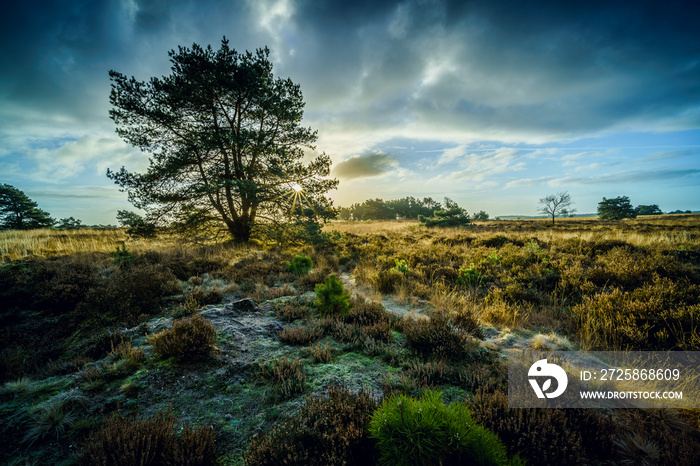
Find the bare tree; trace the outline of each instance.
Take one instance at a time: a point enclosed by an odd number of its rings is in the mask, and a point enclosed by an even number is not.
[[[568,192],[563,192],[561,193],[549,195],[539,200],[539,207],[538,212],[547,215],[551,215],[552,219],[552,223],[554,226],[555,218],[556,216],[567,215],[574,213],[576,209],[571,209],[572,202]]]

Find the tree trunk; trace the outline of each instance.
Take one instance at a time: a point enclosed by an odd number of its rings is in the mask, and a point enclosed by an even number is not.
[[[230,233],[233,238],[234,242],[239,243],[244,243],[249,241],[251,235],[252,227],[252,222],[249,221],[248,217],[240,217],[232,221],[227,224],[228,229]]]
[[[556,224],[555,223],[555,216],[553,213],[552,218],[552,225]]]

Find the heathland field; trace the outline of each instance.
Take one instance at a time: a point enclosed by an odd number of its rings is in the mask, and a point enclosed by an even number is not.
[[[501,464],[697,464],[700,439],[699,410],[508,409],[504,351],[511,348],[547,350],[655,350],[700,351],[700,215],[666,215],[610,223],[595,219],[519,220],[477,222],[468,228],[428,228],[406,221],[332,223],[303,241],[205,244],[186,243],[167,235],[154,240],[130,240],[122,230],[0,231],[0,436],[3,440],[0,462],[15,464],[139,464],[204,464]]]

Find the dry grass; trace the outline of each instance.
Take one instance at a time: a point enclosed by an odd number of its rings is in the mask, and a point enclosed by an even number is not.
[[[621,240],[637,246],[656,244],[666,244],[670,245],[689,244],[700,245],[700,214],[643,216],[618,222],[614,221],[601,221],[594,217],[585,217],[558,219],[553,227],[549,219],[529,219],[476,222],[470,228],[442,228],[438,230],[420,226],[416,220],[382,221],[338,221],[325,226],[324,231],[336,231],[358,235],[370,235],[409,234],[421,237],[438,235],[442,237],[450,238],[461,235],[469,235],[478,239],[499,235],[503,235],[513,239],[524,240],[535,238],[539,241],[548,243],[556,240],[577,239],[585,241]]]

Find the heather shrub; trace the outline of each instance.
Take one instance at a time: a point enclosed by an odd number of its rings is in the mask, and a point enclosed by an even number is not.
[[[450,326],[445,315],[439,312],[433,312],[429,319],[404,319],[403,329],[407,344],[423,357],[435,357],[439,359],[457,359],[465,356],[470,350],[474,349],[475,345],[470,337]]]
[[[464,332],[468,333],[477,338],[483,338],[483,332],[478,321],[471,310],[470,308],[462,307],[450,315],[449,322],[456,328]]]
[[[286,262],[288,272],[292,273],[296,275],[305,275],[309,273],[313,267],[313,262],[311,258],[302,254],[300,255],[295,255],[291,261]]]
[[[162,358],[174,357],[183,358],[204,356],[210,353],[216,340],[216,330],[212,323],[207,321],[200,315],[196,315],[190,318],[174,321],[171,329],[165,329],[155,335],[149,336],[148,340],[156,354]]]
[[[78,305],[74,314],[74,320],[84,326],[98,322],[106,322],[123,323],[129,326],[136,325],[142,314],[150,315],[159,310],[164,297],[179,293],[180,287],[175,277],[170,270],[161,264],[153,265],[146,264],[120,268],[113,271],[109,277],[104,279],[100,285],[88,291],[85,300]]]
[[[311,342],[315,341],[322,337],[323,331],[321,327],[314,323],[306,323],[308,324],[289,326],[278,332],[279,339],[284,343],[291,345],[306,345]]]
[[[509,409],[507,395],[499,390],[490,394],[478,389],[469,407],[475,421],[494,431],[502,439],[510,454],[517,454],[534,464],[549,465],[569,464],[573,465],[588,464],[594,461],[611,459],[616,428],[610,416],[593,409]]]
[[[668,279],[656,279],[653,284],[648,284],[629,292],[616,288],[608,292],[585,297],[582,303],[573,308],[572,312],[578,335],[584,345],[590,349],[611,350],[625,349],[634,350],[667,350],[675,348],[688,351],[700,350],[700,335],[697,328],[697,316],[700,309],[700,286],[684,282],[674,282]]]
[[[296,281],[296,285],[299,290],[309,291],[313,291],[318,284],[325,284],[328,276],[332,273],[332,269],[328,267],[317,267],[309,273],[305,275],[300,276]]]
[[[326,284],[318,284],[315,288],[316,297],[314,304],[322,316],[343,316],[350,310],[350,302],[349,304],[350,295],[345,293],[342,282],[333,274],[328,277]]]
[[[387,465],[425,465],[444,464],[505,465],[510,463],[508,459],[505,446],[494,433],[474,422],[465,404],[457,403],[446,405],[441,401],[441,391],[425,390],[419,400],[403,395],[393,395],[384,401],[371,418],[369,426],[369,436],[377,441],[377,447],[381,455],[381,463]]]
[[[276,313],[277,317],[284,321],[288,322],[292,322],[298,319],[303,319],[309,316],[309,309],[305,305],[291,302],[287,302],[282,305],[276,309]]]
[[[80,262],[71,262],[61,263],[57,262],[55,265],[55,274],[42,283],[43,299],[42,304],[53,313],[60,314],[58,313],[70,312],[84,299],[88,290],[98,285],[98,277],[97,268],[93,265]]]
[[[306,400],[297,414],[277,424],[269,431],[252,439],[244,456],[245,462],[248,466],[267,465],[298,465],[321,464],[325,465],[374,464],[372,445],[366,434],[366,426],[377,405],[372,395],[362,389],[356,394],[340,387],[329,387],[327,397],[311,395]]]
[[[368,326],[376,324],[391,324],[391,316],[385,309],[381,303],[368,301],[357,300],[353,300],[351,309],[347,313],[344,318],[345,323],[356,324],[362,326]]]
[[[219,288],[215,288],[208,290],[202,289],[201,287],[197,287],[192,290],[190,295],[192,299],[196,300],[200,305],[215,304],[220,304],[223,298],[223,293]]]
[[[294,359],[290,359],[286,357],[279,357],[269,363],[260,365],[260,377],[267,380],[272,386],[274,391],[280,398],[285,399],[301,393],[305,390],[307,377],[302,360]]]
[[[176,465],[207,466],[216,464],[215,435],[213,428],[203,424],[194,429],[186,425],[180,427],[172,413],[161,413],[151,418],[143,418],[138,415],[123,417],[118,414],[106,421],[101,428],[93,432],[81,446],[75,458],[78,464],[88,466],[149,465]]]
[[[448,284],[454,283],[459,275],[458,270],[452,267],[441,266],[443,267],[438,267],[432,270],[432,276],[433,280],[442,282]]]
[[[382,293],[386,294],[390,294],[395,292],[399,285],[403,283],[406,279],[405,274],[396,268],[392,268],[387,270],[380,270],[372,276],[371,282],[372,286]]]
[[[332,351],[330,346],[327,342],[323,346],[319,343],[311,346],[308,349],[309,354],[315,363],[327,363],[331,361],[332,357]]]

